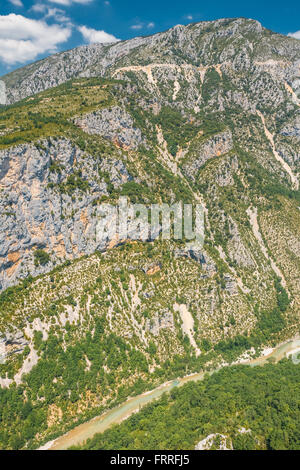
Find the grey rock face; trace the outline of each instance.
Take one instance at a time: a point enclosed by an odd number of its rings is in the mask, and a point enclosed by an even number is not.
[[[0,80],[0,105],[5,105],[7,100],[6,99],[6,87],[5,82]]]
[[[214,433],[216,434],[211,434],[206,437],[196,444],[198,445],[195,446],[195,450],[199,450],[201,451],[205,450],[209,450],[214,446],[215,449],[217,441],[218,443],[218,450],[233,450],[231,439],[227,436],[219,433]]]
[[[214,180],[219,187],[234,185],[234,174],[239,168],[239,157],[233,154],[234,144],[242,142],[244,150],[261,156],[261,164],[276,170],[270,144],[276,123],[272,121],[271,109],[278,105],[282,120],[280,142],[274,137],[277,154],[297,172],[299,167],[299,149],[288,142],[299,139],[300,128],[298,118],[285,125],[285,113],[296,110],[295,97],[300,81],[300,43],[294,39],[267,32],[257,21],[242,19],[227,19],[185,26],[179,25],[166,32],[109,45],[97,45],[85,46],[53,56],[5,76],[0,83],[0,100],[12,103],[75,77],[103,76],[125,81],[113,85],[117,105],[77,117],[74,122],[87,133],[100,135],[114,143],[121,157],[117,159],[102,155],[97,158],[85,153],[65,139],[44,143],[40,146],[26,144],[0,152],[0,289],[13,284],[30,273],[34,275],[47,271],[59,260],[70,259],[105,248],[110,239],[100,242],[96,238],[97,219],[100,213],[96,202],[111,191],[110,182],[115,189],[132,179],[122,157],[122,149],[133,149],[156,142],[157,131],[147,113],[152,111],[155,116],[163,106],[172,106],[175,111],[180,111],[185,123],[195,123],[199,132],[192,142],[184,142],[176,157],[176,171],[184,174],[190,182],[197,182],[199,171],[208,160],[220,158],[220,166],[215,170]],[[213,126],[206,128],[201,116],[227,110],[237,114],[247,111],[246,124],[232,128],[222,126],[215,131]],[[228,248],[230,258],[242,266],[253,266],[253,261],[239,234],[237,226],[233,226]],[[210,273],[216,272],[214,264],[202,253],[189,253],[185,255],[196,260]],[[35,248],[42,248],[50,254],[50,260],[46,266],[35,266],[33,255]],[[134,119],[129,113],[137,103],[145,118],[143,133],[134,124]],[[269,131],[269,140],[257,115],[257,104],[262,108]],[[168,142],[161,142],[163,165],[168,157]],[[252,130],[247,129],[247,118],[253,124]],[[255,148],[257,136],[261,142],[261,148]],[[257,125],[257,135],[253,138],[250,134]],[[284,179],[286,169],[280,168]]]
[[[217,269],[215,264],[208,254],[201,250],[196,249],[192,249],[186,248],[188,249],[178,249],[174,250],[174,256],[177,257],[183,257],[191,259],[201,264],[202,269],[206,273],[205,276],[208,275],[210,276],[216,273]]]
[[[199,150],[196,155],[194,160],[185,165],[184,170],[187,175],[192,179],[195,180],[197,172],[205,163],[207,161],[212,158],[223,155],[231,150],[233,146],[232,135],[230,131],[226,131],[217,135],[210,139],[200,146]]]
[[[174,326],[174,320],[173,313],[168,310],[163,310],[159,312],[156,312],[154,316],[150,319],[146,319],[145,329],[155,336],[158,336],[161,329],[168,328],[173,328]]]
[[[295,137],[300,141],[300,115],[298,115],[293,122],[288,124],[282,129],[280,133],[284,136]]]
[[[0,364],[4,362],[8,356],[15,354],[21,354],[29,343],[24,337],[23,333],[17,330],[13,330],[12,332],[6,331],[0,338]]]
[[[40,147],[26,144],[0,151],[0,223],[0,289],[5,288],[30,274],[35,275],[48,271],[57,262],[91,253],[98,249],[104,249],[105,245],[98,242],[96,236],[97,223],[100,215],[97,200],[107,194],[107,184],[99,174],[99,170],[110,175],[110,182],[116,188],[132,179],[122,161],[104,157],[97,159],[83,152],[67,139],[49,141],[44,141]],[[49,253],[50,261],[44,266],[40,265],[36,266],[34,262],[34,252],[38,247]]]
[[[218,185],[221,186],[229,186],[234,184],[234,180],[233,175],[237,170],[239,166],[238,159],[239,158],[235,155],[231,157],[229,161],[224,161],[222,165],[219,165],[217,174],[216,175],[216,180]]]
[[[98,134],[112,141],[121,147],[128,148],[132,148],[136,149],[143,141],[140,129],[134,128],[134,124],[130,115],[123,109],[118,106],[114,106],[114,107],[93,112],[75,120],[75,124],[89,134]]]
[[[283,78],[293,85],[300,78],[298,64],[300,52],[300,46],[299,41],[273,33],[271,35],[258,21],[241,18],[236,19],[223,19],[184,26],[178,25],[165,32],[142,38],[137,38],[108,45],[97,44],[81,47],[55,55],[7,75],[3,79],[6,85],[6,102],[11,103],[57,85],[75,77],[110,76],[114,74],[115,70],[125,66],[168,63],[180,65],[185,64],[192,64],[197,67],[231,63],[233,77],[236,72],[248,71],[257,76],[261,72],[268,72],[273,78],[273,105],[281,99],[282,90],[276,86],[276,81]],[[255,84],[252,89],[255,94],[259,83]]]
[[[148,264],[142,268],[142,269],[144,273],[149,275],[153,274],[157,272],[161,269],[162,266],[160,262],[154,262],[150,264]]]
[[[254,267],[255,263],[253,259],[249,250],[245,246],[240,235],[237,225],[230,217],[230,228],[231,238],[228,243],[228,251],[231,258],[234,261],[240,266],[249,267]]]
[[[291,142],[292,145],[291,145],[287,143],[281,143],[277,145],[278,152],[281,157],[286,161],[295,172],[296,173],[299,167],[300,144],[300,140],[298,143],[296,137],[293,137],[293,140],[296,140],[296,142]]]
[[[231,295],[236,295],[237,293],[237,287],[235,279],[233,279],[230,275],[226,274],[225,276],[224,274],[225,288],[229,293]]]

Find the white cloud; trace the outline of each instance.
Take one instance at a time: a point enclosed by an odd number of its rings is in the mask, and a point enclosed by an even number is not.
[[[300,39],[300,31],[296,31],[298,32],[290,33],[289,32],[288,36],[298,39]]]
[[[12,5],[13,3],[13,5],[18,7],[22,7],[24,6],[21,0],[9,0]]]
[[[39,13],[43,14],[43,19],[52,18],[54,18],[55,21],[63,23],[70,23],[71,21],[69,17],[67,16],[65,11],[59,8],[52,8],[44,4],[38,3],[37,3],[32,6],[30,10],[34,11],[35,13]]]
[[[134,30],[139,30],[143,28],[143,24],[135,24],[130,27],[130,28]]]
[[[57,45],[68,40],[71,34],[71,30],[70,26],[65,27],[56,24],[52,25],[48,25],[45,21],[30,19],[20,15],[12,14],[5,16],[0,16],[0,60],[7,64],[25,63],[25,62],[36,59],[39,55],[48,52],[53,53],[57,51]]]
[[[43,15],[43,19],[45,20],[48,18],[52,18],[59,23],[71,23],[71,19],[67,16],[65,11],[60,9],[61,8],[52,8],[42,3],[35,3],[31,8],[30,10],[34,11],[34,13],[42,13]]]
[[[85,26],[79,26],[78,29],[86,41],[90,43],[110,43],[120,41],[116,37],[102,30],[96,30],[92,28],[89,28]]]
[[[46,14],[45,13],[45,18],[49,18],[53,17],[55,21],[63,23],[63,22],[66,23],[70,21],[70,18],[65,15],[65,11],[57,8],[48,8],[48,10]]]
[[[192,20],[193,18],[193,16],[192,15],[188,15],[185,17],[189,20]]]
[[[131,29],[134,30],[140,30],[144,28],[151,29],[155,26],[155,23],[153,22],[143,23],[145,22],[137,22],[137,23],[130,26]]]
[[[37,13],[42,13],[46,11],[47,10],[47,6],[45,4],[37,3],[35,4],[29,9]]]
[[[50,2],[65,6],[69,6],[73,4],[73,3],[82,4],[87,4],[92,2],[94,0],[49,0]]]

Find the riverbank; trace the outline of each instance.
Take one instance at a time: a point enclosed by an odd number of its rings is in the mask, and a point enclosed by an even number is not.
[[[169,381],[150,391],[144,392],[143,394],[130,398],[125,402],[113,409],[106,412],[101,415],[74,428],[70,431],[56,439],[47,443],[37,450],[65,450],[72,446],[81,444],[95,434],[103,432],[114,424],[118,424],[140,410],[140,408],[158,398],[165,393],[170,391],[175,387],[181,386],[190,381],[196,381],[201,380],[205,377],[205,372],[201,372],[188,375],[173,381]],[[274,348],[266,348],[260,357],[242,363],[238,361],[233,364],[226,364],[210,372],[211,375],[224,367],[228,367],[239,364],[252,366],[265,365],[271,358],[276,362],[299,351],[300,345],[300,337],[298,336],[280,344]]]

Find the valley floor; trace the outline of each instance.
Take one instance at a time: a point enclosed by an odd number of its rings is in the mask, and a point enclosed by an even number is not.
[[[129,399],[124,403],[113,409],[91,420],[76,427],[56,440],[51,441],[38,449],[41,450],[65,450],[72,446],[82,444],[88,439],[92,438],[96,433],[102,433],[108,429],[114,424],[118,424],[125,420],[134,413],[138,412],[142,407],[161,397],[165,393],[169,392],[174,388],[185,384],[191,381],[195,382],[203,379],[205,375],[204,371],[199,373],[192,374],[176,380],[167,382],[158,387],[153,390]],[[258,358],[242,363],[245,365],[260,366],[265,364],[271,359],[277,362],[285,357],[291,356],[299,351],[300,343],[300,337],[296,337],[279,345],[271,351],[267,350]],[[220,368],[210,372],[211,375],[221,369]]]

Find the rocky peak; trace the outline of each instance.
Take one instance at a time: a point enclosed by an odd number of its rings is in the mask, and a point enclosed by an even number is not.
[[[252,54],[247,66],[258,57],[262,59],[269,59],[280,56],[284,60],[294,59],[300,53],[300,43],[293,39],[269,32],[258,21],[244,18],[233,18],[192,24],[185,26],[179,24],[164,32],[145,37],[140,37],[108,45],[98,44],[83,46],[57,54],[38,62],[17,70],[3,77],[0,82],[0,104],[12,103],[28,96],[57,85],[75,77],[104,76],[110,76],[114,69],[126,65],[142,65],[153,63],[193,64],[199,66],[223,63],[229,60],[233,60],[235,56],[240,57],[239,64],[243,63],[241,52],[250,48]]]

